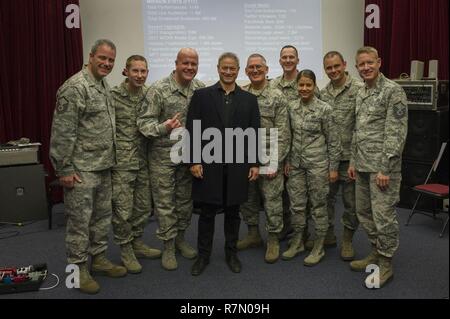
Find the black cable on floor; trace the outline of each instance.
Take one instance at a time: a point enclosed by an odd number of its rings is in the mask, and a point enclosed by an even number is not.
[[[0,233],[0,240],[2,240],[10,238],[19,236],[20,232],[18,231],[8,231]]]
[[[20,231],[16,230],[8,230],[10,231],[0,232],[0,240],[8,239],[14,237],[16,237],[20,235],[25,235],[34,233],[36,232],[24,233],[20,234]],[[4,222],[0,222],[0,229],[3,229],[15,227],[23,227],[28,226],[35,223],[37,221],[32,221],[30,222],[22,223]]]

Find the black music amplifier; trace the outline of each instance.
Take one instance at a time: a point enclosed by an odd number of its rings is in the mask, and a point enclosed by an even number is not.
[[[418,80],[414,81],[410,80],[395,80],[398,84],[402,86],[407,96],[409,109],[414,110],[436,110],[439,108],[444,107],[449,105],[449,85],[448,81],[426,80]]]
[[[19,223],[47,219],[48,215],[45,182],[45,172],[42,164],[33,165],[21,165],[0,167],[0,223]]]

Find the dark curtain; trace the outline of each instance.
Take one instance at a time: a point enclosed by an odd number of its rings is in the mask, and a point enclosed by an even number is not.
[[[439,60],[439,79],[448,81],[449,63],[449,19],[449,0],[366,0],[366,5],[375,4],[380,7],[380,15],[381,25],[379,29],[371,29],[365,28],[365,45],[369,45],[378,49],[382,60],[382,73],[391,78],[398,78],[401,73],[410,73],[410,60],[419,60],[425,62],[424,76],[428,76],[428,60]]]
[[[65,21],[68,14],[64,11],[68,4],[78,4],[78,0],[15,0],[13,1],[0,1],[0,140],[0,144],[23,137],[28,137],[34,142],[41,142],[40,158],[51,178],[54,174],[49,159],[49,143],[52,118],[55,105],[55,96],[58,88],[69,77],[81,69],[83,60],[81,29],[66,29]]]

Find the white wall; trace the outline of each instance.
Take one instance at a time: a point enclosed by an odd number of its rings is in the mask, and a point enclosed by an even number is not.
[[[144,55],[143,17],[141,11],[141,0],[80,0],[80,7],[85,61],[87,61],[90,49],[95,40],[101,38],[110,38],[117,46],[116,67],[108,78],[109,83],[113,85],[120,83],[123,79],[121,73],[127,57],[133,54],[139,54]],[[324,53],[334,49],[340,51],[348,61],[348,70],[356,76],[354,65],[354,56],[357,49],[363,45],[364,0],[322,0],[322,17],[323,49]],[[318,83],[320,88],[328,82],[324,79]]]
[[[115,44],[117,48],[116,64],[112,72],[108,77],[108,81],[111,86],[118,84],[123,80],[122,71],[125,65],[126,58],[134,54],[145,55],[144,48],[143,19],[141,11],[142,0],[80,0],[80,8],[81,22],[83,41],[84,61],[88,62],[89,53],[92,46],[97,39],[104,38],[112,40]]]
[[[364,44],[364,23],[365,17],[364,0],[322,0],[322,11],[323,53],[333,50],[341,52],[347,61],[347,69],[353,76],[358,76],[356,71],[354,58],[357,50]],[[327,83],[326,78],[318,83],[321,88]]]

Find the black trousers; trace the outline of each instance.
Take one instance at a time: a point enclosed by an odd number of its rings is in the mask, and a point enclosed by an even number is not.
[[[198,248],[199,256],[207,259],[211,256],[215,226],[215,218],[218,212],[223,210],[224,216],[225,252],[227,257],[237,253],[237,247],[236,247],[239,236],[240,221],[241,221],[239,213],[239,205],[230,206],[226,206],[227,198],[226,190],[227,180],[227,170],[224,168],[223,183],[223,204],[221,205],[202,203],[201,212],[198,223]]]

